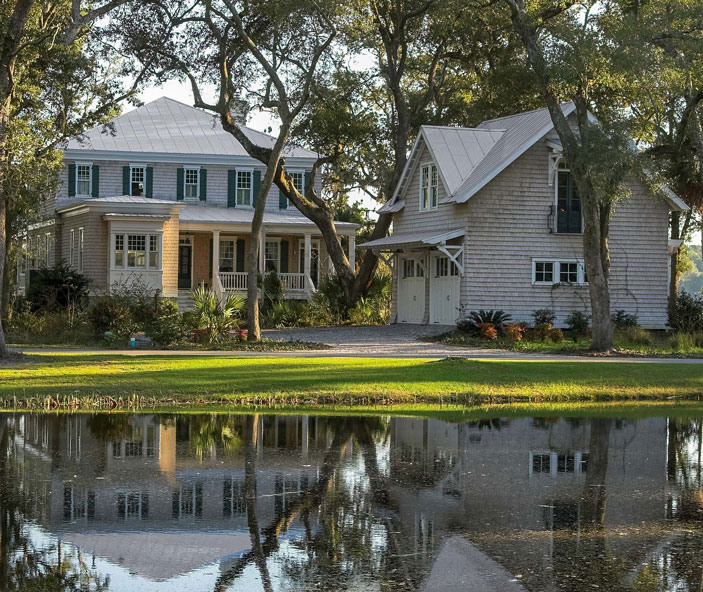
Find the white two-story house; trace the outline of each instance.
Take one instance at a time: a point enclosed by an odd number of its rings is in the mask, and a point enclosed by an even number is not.
[[[250,157],[238,141],[222,129],[218,119],[211,114],[168,98],[159,98],[68,141],[64,153],[59,192],[44,202],[41,221],[31,226],[27,236],[27,262],[20,270],[19,285],[24,288],[31,279],[31,270],[63,260],[90,279],[93,293],[105,292],[115,285],[140,281],[164,297],[185,297],[201,283],[217,291],[247,292],[246,255],[250,240],[253,212],[265,166]],[[265,248],[259,251],[259,270],[276,271],[283,282],[286,298],[308,298],[330,266],[324,243],[315,224],[303,216],[274,186],[267,197],[263,226]],[[301,192],[318,154],[291,144],[284,153],[288,171]],[[349,237],[350,258],[353,263],[355,224],[338,222],[338,232]],[[275,139],[254,129],[244,128],[256,144],[271,146]]]
[[[394,235],[360,245],[374,250],[393,264],[394,278],[392,322],[452,324],[474,309],[500,309],[510,314],[515,321],[530,321],[533,310],[547,308],[556,311],[556,326],[564,326],[566,317],[575,310],[590,313],[588,285],[583,262],[583,223],[580,200],[546,108],[483,122],[476,128],[422,126],[393,197],[382,209],[394,212]],[[630,196],[615,206],[610,231],[612,309],[637,314],[642,327],[664,328],[667,321],[669,257],[668,221],[671,210],[688,210],[687,206],[666,187],[656,196],[641,179],[629,179]],[[574,113],[573,103],[562,105],[567,117]]]

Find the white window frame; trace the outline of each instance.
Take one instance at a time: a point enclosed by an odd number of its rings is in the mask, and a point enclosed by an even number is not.
[[[270,272],[266,268],[266,262],[272,260],[266,258],[266,243],[277,243],[277,255],[276,274],[279,275],[281,274],[281,237],[266,237],[264,241],[264,259],[263,263],[264,267],[263,272],[264,275]]]
[[[84,265],[84,228],[79,226],[78,233],[78,271],[82,273]]]
[[[242,208],[246,208],[253,209],[254,195],[253,196],[254,186],[253,180],[254,178],[254,168],[236,168],[235,181],[235,207]],[[238,199],[239,195],[239,175],[244,173],[248,173],[250,181],[249,194],[249,204],[240,204]]]
[[[420,164],[419,204],[419,211],[433,211],[438,209],[438,196],[439,178],[437,165],[433,162]],[[428,179],[427,192],[427,206],[425,205],[424,194],[425,187],[424,184],[425,178]],[[435,176],[435,182],[433,186],[433,171]],[[426,169],[428,173],[427,177],[425,175]],[[433,195],[434,197],[434,205],[433,203]]]
[[[51,233],[45,233],[44,239],[44,263],[45,267],[50,267],[51,243]]]
[[[583,259],[565,258],[532,258],[532,284],[539,286],[567,285],[580,286],[588,285],[585,279],[585,268]],[[578,272],[578,281],[575,283],[560,281],[562,263],[567,264],[577,264]],[[536,267],[537,263],[551,263],[553,267],[552,282],[536,281]]]
[[[146,164],[139,164],[141,163],[134,164],[130,163],[130,195],[134,197],[133,189],[132,187],[134,182],[133,179],[133,172],[138,169],[142,170],[143,180],[143,190],[141,196],[143,198],[146,194]],[[184,196],[185,194],[185,187],[184,189]],[[185,173],[184,178],[185,180]]]
[[[75,230],[70,228],[69,247],[69,263],[71,267],[75,267]]]
[[[219,259],[218,265],[218,269],[222,272],[223,253],[223,243],[232,243],[231,271],[234,272],[236,271],[236,261],[237,239],[238,238],[234,237],[227,236],[220,238]]]
[[[131,231],[126,231],[112,232],[110,236],[110,264],[111,270],[127,270],[135,272],[156,271],[162,271],[163,263],[163,232],[135,230]],[[131,267],[128,264],[128,254],[129,250],[128,239],[128,235],[142,235],[146,237],[145,248],[145,266]],[[157,266],[155,267],[149,265],[151,236],[157,236]],[[123,242],[123,247],[122,251],[123,263],[121,266],[117,265],[116,258],[116,237],[121,235]]]
[[[200,196],[201,166],[191,166],[184,166],[183,168],[184,172],[183,177],[183,192],[184,200],[191,201],[200,201]],[[195,197],[187,195],[186,189],[188,185],[187,180],[187,171],[196,171],[196,181],[195,185],[196,189],[196,193]]]
[[[92,173],[93,163],[91,162],[79,161],[81,162],[75,162],[75,197],[92,197]],[[79,167],[81,167],[84,166],[88,168],[88,189],[87,193],[80,193],[79,188]]]

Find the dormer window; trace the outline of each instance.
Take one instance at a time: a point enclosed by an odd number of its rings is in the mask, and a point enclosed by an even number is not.
[[[141,165],[133,165],[130,167],[131,189],[131,196],[145,196],[146,167]]]
[[[200,170],[197,168],[184,168],[184,195],[186,199],[199,199],[199,176]]]
[[[76,196],[89,197],[91,193],[91,164],[76,164]]]
[[[435,210],[438,204],[438,174],[436,165],[435,164],[421,166],[420,179],[420,211]]]
[[[238,170],[237,173],[236,198],[236,206],[252,207],[253,203],[253,194],[252,171],[248,170]]]

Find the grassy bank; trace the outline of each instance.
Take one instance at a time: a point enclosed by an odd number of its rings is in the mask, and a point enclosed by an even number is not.
[[[471,405],[486,403],[632,400],[697,399],[703,395],[703,366],[683,364],[520,360],[443,360],[332,358],[257,358],[174,356],[132,356],[76,354],[40,354],[0,369],[0,405],[5,409],[15,407],[150,407],[174,405],[227,405],[276,407],[281,406],[422,404]]]

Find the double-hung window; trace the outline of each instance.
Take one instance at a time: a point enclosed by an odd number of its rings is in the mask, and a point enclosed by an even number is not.
[[[265,247],[264,268],[266,273],[273,272],[278,272],[280,268],[280,242],[277,240],[267,240],[265,243]]]
[[[199,199],[199,176],[200,172],[199,168],[184,168],[184,195],[186,199]]]
[[[252,171],[244,170],[237,170],[236,195],[236,205],[239,206],[251,207],[253,203],[252,195],[253,191]]]
[[[582,261],[578,260],[533,260],[532,265],[532,283],[536,285],[575,284],[583,284],[587,283],[584,265]]]
[[[299,193],[304,194],[304,173],[301,171],[293,171],[291,175],[294,186]]]
[[[50,233],[45,233],[44,250],[44,265],[48,267],[51,263],[51,258],[52,238]]]
[[[130,168],[131,186],[131,196],[145,196],[145,189],[146,167],[139,165],[132,165]]]
[[[120,268],[124,267],[124,234],[118,234],[114,236],[114,263],[115,267]]]
[[[127,268],[146,268],[146,235],[140,234],[127,234]]]
[[[149,268],[155,269],[159,267],[159,235],[149,235]]]
[[[437,208],[438,202],[438,174],[436,165],[426,165],[421,167],[420,182],[420,210],[432,210]]]
[[[234,240],[220,240],[219,269],[222,272],[234,272],[235,252],[235,244]]]
[[[76,196],[83,197],[90,197],[91,193],[91,172],[92,164],[76,164]]]
[[[557,194],[556,198],[557,206],[557,233],[581,233],[583,224],[580,199],[571,173],[564,163],[560,163],[557,173]]]

